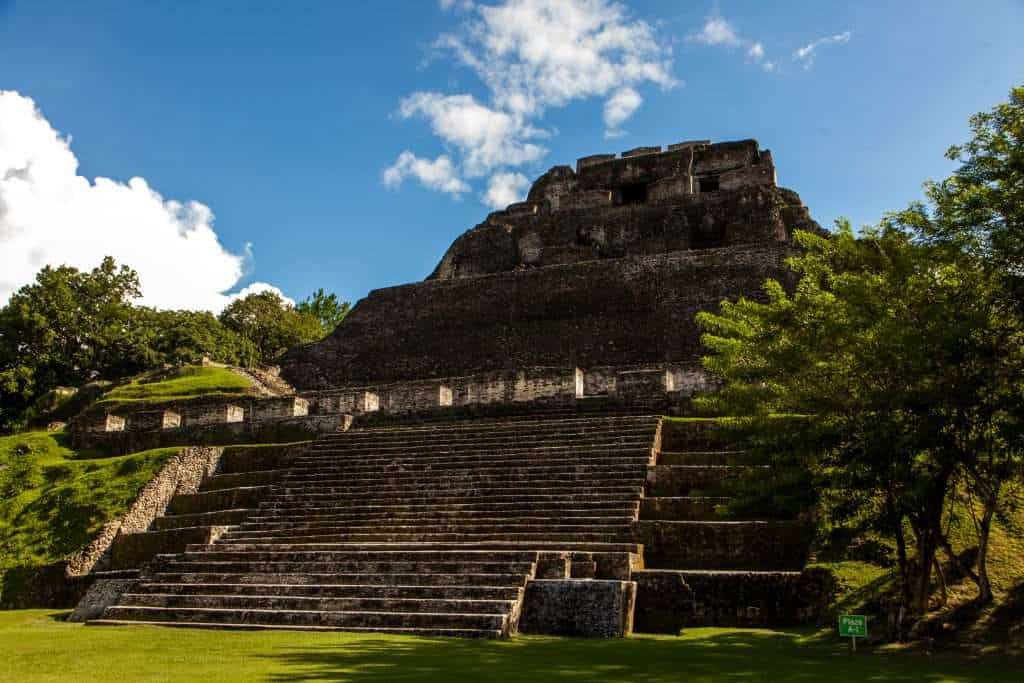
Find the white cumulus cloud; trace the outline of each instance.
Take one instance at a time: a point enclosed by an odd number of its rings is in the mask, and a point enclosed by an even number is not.
[[[488,203],[509,193],[490,189],[509,187],[510,169],[541,161],[548,151],[540,142],[551,134],[539,124],[546,110],[593,98],[605,99],[604,117],[611,133],[634,113],[643,101],[636,88],[649,83],[668,90],[678,84],[671,72],[671,51],[648,23],[634,18],[624,6],[610,0],[506,0],[491,4],[440,0],[443,9],[460,9],[468,15],[455,31],[442,35],[433,43],[437,54],[471,70],[484,85],[489,96],[482,101],[467,93],[414,92],[401,101],[398,113],[401,119],[424,118],[447,149],[455,151],[458,169],[465,178],[490,177],[488,189],[480,196]]]
[[[605,102],[603,116],[606,127],[606,137],[616,137],[620,134],[618,130],[619,126],[631,117],[644,101],[637,91],[629,86],[618,91]]]
[[[530,182],[523,174],[514,172],[504,172],[494,174],[489,181],[487,189],[482,198],[484,204],[495,209],[502,209],[513,203],[522,201],[525,197],[530,186]]]
[[[228,293],[242,277],[248,253],[234,254],[223,248],[213,227],[214,217],[210,207],[196,201],[181,202],[164,198],[141,177],[133,177],[126,183],[99,176],[91,181],[78,174],[78,160],[72,152],[69,139],[59,136],[30,99],[15,91],[0,91],[0,304],[5,304],[14,291],[33,280],[37,271],[45,265],[68,265],[83,269],[94,269],[107,254],[138,271],[143,293],[141,303],[161,308],[182,308],[218,311],[230,300]]]
[[[471,177],[478,177],[501,165],[517,165],[541,159],[547,149],[528,140],[544,134],[527,125],[522,117],[480,104],[471,95],[447,95],[431,92],[418,92],[403,99],[399,111],[400,117],[407,118],[418,115],[430,121],[433,132],[446,142],[454,145],[462,152],[464,173]]]
[[[852,31],[846,31],[841,33],[819,38],[796,50],[794,54],[794,60],[802,64],[805,69],[811,69],[815,60],[817,51],[822,47],[848,43],[852,35]]]
[[[420,158],[407,149],[401,153],[395,163],[383,172],[383,183],[390,188],[396,188],[400,186],[404,179],[411,176],[417,179],[425,187],[458,196],[470,189],[468,185],[458,177],[457,172],[449,157],[442,155],[433,160]]]

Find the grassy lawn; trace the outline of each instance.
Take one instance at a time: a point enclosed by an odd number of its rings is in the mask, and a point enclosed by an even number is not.
[[[170,375],[158,375],[153,378],[140,378],[114,388],[103,396],[101,403],[158,402],[187,399],[202,396],[236,396],[250,393],[253,387],[250,380],[226,368],[198,366],[186,366],[175,371]]]
[[[59,560],[87,544],[103,524],[124,512],[143,487],[178,448],[159,449],[117,457],[93,457],[72,451],[65,444],[65,435],[61,433],[28,432],[0,438],[0,600],[6,591],[18,589],[11,568],[38,566]]]
[[[150,627],[91,627],[57,621],[50,610],[0,612],[0,681],[319,681],[601,681],[683,682],[738,681],[784,683],[834,681],[932,683],[1024,680],[1024,661],[993,659],[971,660],[951,655],[931,656],[905,652],[848,654],[844,643],[817,640],[805,632],[695,629],[682,636],[639,636],[617,642],[523,636],[509,641],[489,642],[341,633],[215,631]]]

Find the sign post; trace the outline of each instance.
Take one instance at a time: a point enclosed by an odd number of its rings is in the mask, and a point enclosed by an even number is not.
[[[842,637],[851,637],[852,652],[856,652],[856,638],[867,638],[867,618],[863,615],[839,615],[839,635]]]

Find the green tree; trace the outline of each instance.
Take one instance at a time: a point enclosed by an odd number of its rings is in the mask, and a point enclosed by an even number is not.
[[[880,531],[895,539],[904,604],[918,615],[927,609],[937,551],[944,549],[957,560],[941,524],[954,498],[967,497],[977,533],[978,549],[970,574],[978,583],[980,601],[992,600],[986,559],[992,520],[1000,513],[1006,483],[1020,480],[1024,461],[1024,326],[1019,285],[1024,247],[1021,212],[1024,184],[1024,90],[1016,88],[1009,103],[972,118],[973,140],[948,154],[963,163],[949,180],[925,185],[930,204],[916,203],[857,236],[845,222],[830,239],[801,232],[795,237],[803,252],[788,262],[799,281],[789,290],[773,280],[766,284],[762,301],[723,302],[720,313],[699,315],[709,353],[704,365],[724,380],[723,391],[700,401],[707,410],[748,416],[749,428],[766,443],[785,444],[793,459],[805,465],[815,481],[827,523],[865,531]],[[786,421],[764,419],[772,413],[798,414],[802,418]]]
[[[218,318],[225,327],[239,335],[243,342],[252,345],[259,362],[270,363],[295,344],[313,342],[323,337],[323,331],[320,321],[313,315],[289,305],[275,292],[260,292],[235,300],[224,309]]]
[[[351,307],[349,302],[341,302],[335,293],[327,294],[324,289],[320,288],[296,306],[298,311],[312,315],[320,322],[323,332],[323,336],[329,335],[345,318]]]
[[[0,313],[0,424],[11,425],[35,396],[60,385],[77,385],[100,376],[114,378],[138,372],[152,361],[151,354],[137,339],[137,322],[131,302],[140,295],[137,273],[125,266],[118,266],[107,256],[99,267],[87,272],[66,266],[43,268],[37,275],[35,282],[19,289]]]

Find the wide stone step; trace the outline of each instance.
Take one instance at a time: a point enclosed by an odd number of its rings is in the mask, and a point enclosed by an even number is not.
[[[288,550],[261,548],[247,549],[215,545],[189,546],[184,553],[159,556],[161,560],[168,561],[182,560],[192,562],[222,561],[260,561],[285,559],[290,562],[314,562],[335,561],[374,562],[487,562],[523,563],[531,564],[537,561],[537,552],[528,550],[466,550],[456,553],[446,550],[340,550],[333,548],[318,548],[292,547]]]
[[[646,495],[650,497],[686,497],[697,496],[699,492],[705,496],[728,491],[729,483],[748,474],[756,468],[741,466],[695,466],[673,465],[656,465],[648,468],[646,479]],[[758,470],[767,473],[769,468],[760,466]]]
[[[503,438],[487,439],[466,439],[458,441],[414,441],[385,443],[369,442],[362,444],[326,444],[314,441],[304,452],[301,458],[335,456],[339,457],[380,456],[417,452],[433,455],[449,453],[453,454],[483,452],[535,452],[554,449],[560,451],[574,448],[584,450],[651,447],[653,443],[653,433],[617,435],[595,435],[591,437],[579,437],[569,436],[517,441]]]
[[[657,455],[657,465],[736,466],[746,466],[764,464],[757,454],[741,450],[697,450],[693,451],[662,451]]]
[[[514,586],[425,586],[421,585],[399,586],[357,584],[343,585],[250,584],[240,583],[147,583],[138,585],[134,590],[139,593],[150,593],[184,595],[194,594],[199,595],[291,596],[313,598],[398,599],[426,600],[431,599],[458,600],[505,601],[520,599],[521,588]]]
[[[270,609],[277,610],[361,611],[419,613],[501,614],[509,613],[514,607],[515,600],[430,599],[374,598],[361,597],[353,598],[307,597],[272,595],[245,595],[132,593],[124,595],[118,601],[119,606],[140,606],[172,608]]]
[[[256,508],[241,508],[243,509],[224,510],[201,513],[165,516],[154,519],[151,529],[156,530],[164,530],[200,526],[214,526],[233,525],[242,523],[254,512]]]
[[[381,586],[474,586],[501,587],[522,587],[531,576],[527,573],[519,574],[509,573],[467,574],[463,573],[447,574],[436,573],[426,574],[347,574],[332,572],[324,574],[307,571],[290,573],[270,572],[179,572],[159,571],[153,574],[152,583],[164,583],[207,584],[212,583],[235,584],[280,584],[330,586],[374,585]]]
[[[396,522],[361,525],[308,523],[300,520],[273,525],[269,529],[253,525],[242,525],[232,530],[232,535],[268,533],[275,535],[283,535],[292,533],[305,534],[311,533],[340,535],[373,533],[378,534],[457,533],[485,533],[489,532],[506,534],[547,532],[556,533],[598,532],[617,533],[628,531],[632,520],[603,521],[588,523],[562,523],[545,520],[533,522],[520,522],[514,519],[495,523],[464,520],[428,524],[424,523],[411,524]]]
[[[629,454],[563,455],[553,459],[545,454],[509,457],[486,455],[458,458],[433,458],[415,455],[363,464],[341,458],[333,459],[319,459],[315,462],[297,463],[289,470],[289,474],[310,472],[315,473],[327,473],[336,472],[350,474],[362,472],[377,472],[388,469],[419,470],[438,472],[486,467],[502,467],[525,468],[541,465],[546,466],[563,466],[648,465],[651,459],[650,450]]]
[[[244,487],[191,494],[178,494],[173,497],[167,509],[168,514],[190,514],[231,509],[238,509],[256,507],[260,501],[274,489],[270,486],[258,486],[254,487]]]
[[[543,496],[556,496],[566,498],[573,496],[640,496],[644,487],[620,482],[613,484],[593,484],[589,481],[567,482],[561,485],[545,483],[537,486],[507,486],[500,482],[460,488],[456,487],[426,491],[424,487],[409,486],[349,487],[339,492],[321,492],[311,489],[279,490],[267,496],[267,501],[284,501],[293,500],[295,496],[301,496],[304,501],[335,501],[340,503],[353,500],[367,502],[399,499],[405,501],[421,501],[463,500],[469,498],[489,498],[495,500],[537,498]]]
[[[635,514],[638,508],[638,500],[619,501],[596,497],[589,500],[567,500],[559,496],[543,500],[524,500],[502,501],[485,500],[473,502],[458,501],[446,503],[409,503],[402,501],[393,503],[375,504],[353,502],[343,506],[330,504],[326,505],[301,501],[292,501],[288,503],[264,502],[251,519],[255,521],[257,517],[281,518],[299,516],[313,518],[320,516],[378,516],[489,514],[570,513],[578,511],[596,514]]]
[[[216,474],[205,479],[198,489],[203,492],[244,487],[272,485],[289,471],[286,469],[280,469],[226,474]]]
[[[450,637],[496,639],[506,635],[500,630],[465,629],[447,628],[403,628],[381,627],[345,627],[298,625],[188,621],[104,618],[88,621],[87,625],[100,626],[129,626],[140,625],[191,628],[245,630],[345,631],[367,633],[380,633],[426,637]]]
[[[456,478],[410,477],[382,477],[363,479],[303,480],[290,480],[278,488],[274,494],[275,499],[285,496],[297,496],[301,497],[332,494],[415,493],[427,490],[438,492],[444,491],[507,490],[533,486],[549,488],[560,487],[564,490],[573,490],[583,487],[609,487],[634,485],[639,486],[643,481],[642,475],[634,471],[618,473],[571,473],[532,477],[528,475],[517,474],[485,476],[468,475]]]
[[[208,608],[171,608],[136,606],[113,606],[106,609],[102,618],[117,620],[167,621],[188,623],[251,624],[330,627],[342,629],[347,627],[465,629],[505,631],[508,617],[504,614],[387,612],[383,611],[338,611]]]
[[[466,542],[517,541],[525,543],[535,541],[548,541],[554,544],[567,543],[583,543],[592,541],[613,543],[633,540],[628,533],[616,534],[593,532],[577,532],[573,533],[541,532],[536,533],[516,532],[426,532],[422,531],[407,533],[351,533],[337,534],[303,533],[295,532],[287,534],[231,531],[221,538],[219,543],[243,542],[247,543],[262,542],[282,543],[286,542],[305,543],[357,542],[362,543],[422,542],[426,543],[445,542]]]
[[[646,497],[641,500],[640,507],[640,519],[690,520],[707,520],[724,518],[720,511],[731,499],[727,497]]]
[[[457,559],[449,561],[364,561],[345,559],[348,553],[340,553],[339,560],[322,560],[302,559],[303,555],[317,555],[313,553],[295,553],[296,557],[292,557],[288,554],[272,554],[266,559],[234,560],[218,560],[215,553],[211,553],[214,557],[207,559],[198,559],[194,554],[183,560],[163,560],[157,565],[161,572],[184,573],[276,573],[285,574],[301,572],[351,574],[500,574],[509,573],[526,574],[533,571],[533,562],[474,562]],[[279,559],[271,559],[276,555]]]
[[[344,468],[318,469],[294,469],[282,481],[283,487],[297,481],[313,481],[346,479],[350,481],[373,480],[383,478],[430,478],[437,479],[460,478],[485,478],[499,476],[541,477],[551,475],[597,474],[645,476],[648,465],[644,462],[623,462],[599,463],[601,464],[548,462],[544,464],[484,464],[472,467],[459,466],[439,468],[393,464],[371,469],[352,470]]]
[[[351,528],[381,528],[381,524],[391,527],[395,525],[434,528],[456,524],[488,525],[494,527],[506,526],[510,524],[551,525],[563,524],[582,525],[605,525],[609,524],[628,525],[633,519],[631,513],[599,516],[585,514],[571,515],[550,514],[546,515],[485,516],[462,513],[458,515],[432,516],[411,514],[402,516],[340,517],[323,516],[314,518],[307,516],[248,519],[239,529],[268,531],[297,528],[316,529],[344,527]]]
[[[299,542],[285,541],[274,543],[251,543],[218,541],[217,545],[190,545],[185,549],[189,551],[199,551],[211,548],[228,548],[232,550],[250,550],[254,551],[267,550],[281,551],[296,550],[302,551],[317,550],[350,550],[362,552],[379,551],[391,552],[405,550],[420,551],[424,550],[457,552],[486,550],[551,551],[563,550],[614,553],[642,553],[642,546],[631,542],[594,542],[576,543],[563,541],[496,541],[440,542]]]
[[[426,444],[414,444],[392,449],[376,447],[360,452],[329,450],[311,447],[291,462],[297,464],[315,463],[330,460],[368,464],[400,458],[434,459],[469,457],[515,457],[544,456],[554,459],[563,455],[605,454],[610,455],[652,452],[652,439],[645,439],[626,442],[587,442],[563,441],[533,446],[513,446],[506,443],[488,444],[474,443],[459,447],[434,448]]]
[[[734,570],[799,570],[806,564],[813,535],[812,526],[801,522],[777,521],[678,521],[641,519],[636,526],[636,539],[645,545],[644,555],[645,567],[657,569],[711,569]]]
[[[641,487],[618,487],[613,489],[553,490],[516,491],[509,493],[483,492],[478,495],[436,495],[371,497],[361,494],[346,497],[334,496],[310,496],[303,501],[286,496],[268,500],[261,506],[260,510],[289,510],[328,509],[346,511],[373,505],[379,508],[404,509],[415,507],[433,508],[451,505],[482,506],[492,504],[527,506],[534,504],[547,505],[561,503],[573,507],[590,503],[620,506],[640,501]]]

